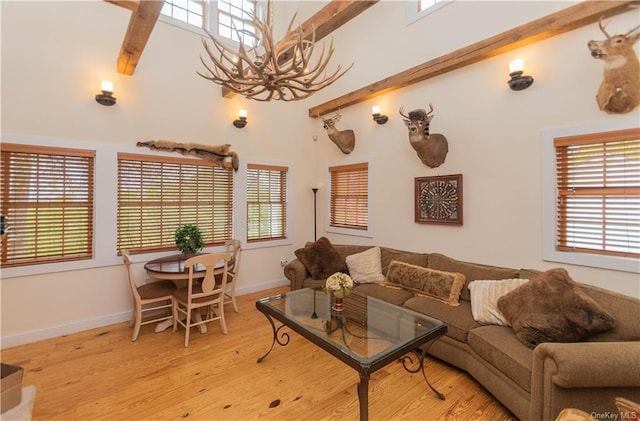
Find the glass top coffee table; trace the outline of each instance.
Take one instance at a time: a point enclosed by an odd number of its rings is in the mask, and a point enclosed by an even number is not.
[[[401,359],[404,368],[411,373],[421,372],[429,386],[439,398],[445,399],[444,395],[437,391],[429,382],[424,371],[424,361],[427,345],[447,332],[447,326],[441,321],[372,297],[367,297],[354,292],[343,300],[343,311],[332,310],[333,297],[321,289],[302,289],[261,299],[256,302],[257,309],[265,315],[273,330],[273,340],[270,348],[257,362],[262,362],[270,353],[276,343],[282,346],[289,344],[290,335],[281,330],[285,327],[291,329],[359,372],[360,379],[358,389],[361,421],[368,421],[368,383],[371,374],[396,360]],[[407,354],[415,354],[415,361]],[[277,328],[274,319],[281,323]]]

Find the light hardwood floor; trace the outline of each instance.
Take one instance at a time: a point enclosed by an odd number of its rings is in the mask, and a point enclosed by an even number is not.
[[[209,324],[207,334],[201,334],[193,328],[189,348],[184,348],[184,330],[155,333],[153,325],[143,326],[136,342],[131,342],[131,327],[123,323],[3,350],[1,361],[22,366],[25,370],[23,385],[35,384],[37,390],[32,420],[82,420],[268,420],[281,421],[358,420],[357,372],[292,331],[290,344],[283,347],[277,345],[264,362],[257,364],[256,359],[265,353],[271,343],[272,331],[265,317],[255,309],[255,299],[289,290],[279,288],[239,297],[239,313],[235,313],[229,304],[226,313],[229,334],[223,335],[217,322]],[[393,363],[373,374],[369,386],[369,417],[371,421],[388,420],[408,421],[433,420],[517,420],[474,380],[460,370],[429,357],[425,363],[430,382],[448,397],[442,402],[431,392],[421,375],[407,373],[399,362]]]

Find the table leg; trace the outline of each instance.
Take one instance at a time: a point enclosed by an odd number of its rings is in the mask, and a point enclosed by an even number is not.
[[[370,375],[368,367],[362,367],[359,373],[360,379],[358,386],[358,394],[360,410],[360,421],[368,421],[368,386]]]
[[[281,334],[281,337],[278,336],[280,331],[286,325],[282,325],[276,328],[272,318],[269,315],[265,314],[265,316],[269,322],[272,328],[273,334],[273,338],[272,343],[269,349],[262,357],[258,358],[257,362],[260,363],[269,355],[273,348],[276,342],[282,346],[288,345],[290,338],[289,334],[285,332]]]
[[[418,367],[414,369],[410,368],[407,364],[413,364],[413,359],[409,356],[404,356],[401,361],[403,366],[405,370],[411,373],[416,373],[421,370],[423,377],[430,388],[436,396],[442,400],[446,400],[445,395],[437,390],[429,381],[427,377],[425,372],[424,361],[426,354],[426,347],[424,350],[423,348],[419,354],[417,350],[412,351],[418,359]]]

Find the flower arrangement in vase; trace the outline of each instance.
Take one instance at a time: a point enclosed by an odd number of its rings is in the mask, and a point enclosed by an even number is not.
[[[195,254],[202,250],[204,243],[201,232],[197,226],[193,224],[184,224],[176,230],[174,235],[176,247],[185,255]]]
[[[349,295],[354,285],[352,278],[347,274],[341,272],[337,272],[328,277],[325,284],[325,290],[330,291],[334,295],[335,299],[332,309],[339,312],[343,310],[343,298]]]

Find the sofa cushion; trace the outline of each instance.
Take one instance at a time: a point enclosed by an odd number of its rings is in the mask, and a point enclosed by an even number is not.
[[[296,257],[302,262],[313,279],[323,279],[337,272],[343,272],[347,270],[345,259],[341,256],[326,237],[321,237],[316,242],[308,243],[305,247],[295,251]]]
[[[448,326],[448,331],[446,335],[461,342],[466,342],[468,334],[470,330],[482,326],[472,319],[471,310],[471,305],[469,301],[460,301],[459,306],[455,307],[421,296],[417,296],[407,300],[403,305],[407,308],[442,321]]]
[[[465,282],[464,275],[457,273],[440,271],[415,265],[408,264],[403,262],[393,261],[389,266],[384,283],[385,286],[398,287],[453,306],[457,306],[461,289]]]
[[[468,344],[479,356],[527,391],[531,392],[531,376],[533,351],[523,345],[514,334],[513,330],[508,327],[498,326],[484,326],[470,331],[468,337]]]
[[[409,299],[413,297],[412,293],[403,289],[391,288],[385,287],[379,284],[363,284],[356,286],[353,290],[355,293],[369,297],[373,297],[395,305],[401,306]]]
[[[429,254],[404,251],[381,246],[381,253],[382,273],[386,275],[389,266],[392,261],[399,261],[423,267],[427,267],[428,259]]]
[[[385,278],[382,272],[380,248],[376,246],[362,252],[350,255],[346,257],[346,262],[350,275],[354,282],[359,283],[381,283]]]
[[[576,282],[572,280],[565,269],[557,268],[542,273],[523,285],[499,298],[498,307],[512,326],[515,333],[522,343],[531,348],[543,342],[573,342],[582,340],[597,333],[611,329],[616,323],[614,318],[594,300],[582,291]]]
[[[504,326],[509,326],[509,323],[497,307],[497,302],[500,297],[528,281],[528,279],[524,279],[514,278],[515,279],[497,280],[476,280],[469,283],[468,287],[470,291],[472,314],[473,318],[479,323],[485,325],[490,324]]]
[[[519,274],[519,270],[515,269],[492,266],[466,262],[457,260],[447,256],[437,253],[430,253],[428,261],[428,267],[439,270],[445,271],[462,273],[466,278],[466,283],[461,292],[460,299],[470,301],[470,293],[467,287],[469,282],[476,280],[496,280],[512,278],[517,278]]]

